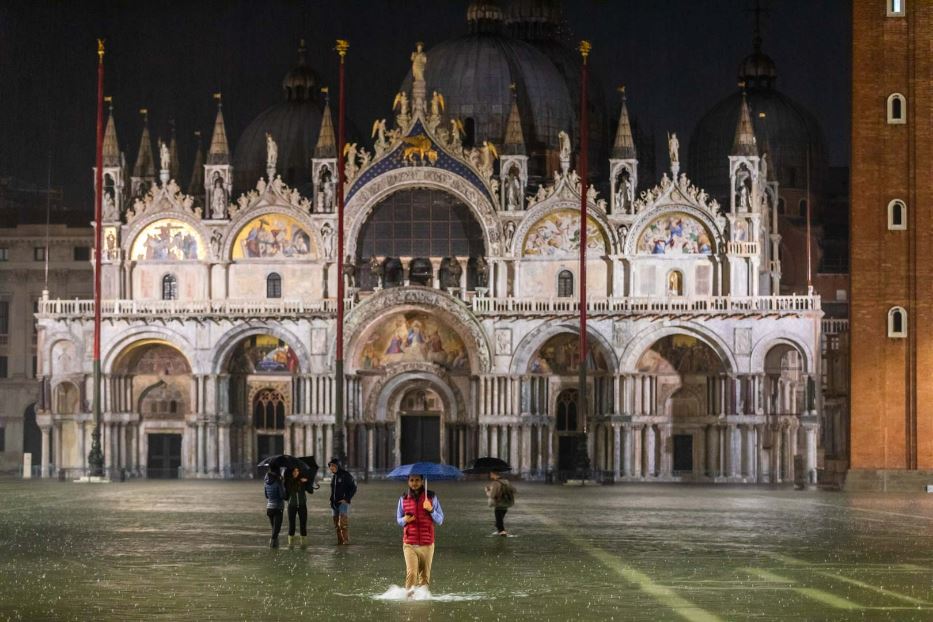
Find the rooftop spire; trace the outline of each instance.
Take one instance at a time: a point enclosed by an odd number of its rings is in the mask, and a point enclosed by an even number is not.
[[[105,99],[109,104],[109,114],[104,136],[103,149],[103,166],[108,167],[117,167],[121,165],[121,159],[117,137],[113,112],[112,97],[107,96]]]
[[[197,147],[194,162],[194,166],[188,189],[188,194],[194,196],[201,194],[204,190],[204,157],[201,133],[200,131],[194,131]]]
[[[736,156],[758,156],[756,139],[752,123],[751,116],[743,84],[742,102],[731,155]]]
[[[332,116],[329,105],[328,87],[321,88],[325,101],[325,106],[322,115],[322,119],[320,131],[314,151],[313,157],[318,159],[333,158],[337,158],[337,152],[335,136],[332,120]]]
[[[612,150],[612,158],[617,159],[632,159],[636,158],[636,150],[633,138],[626,101],[625,87],[621,85],[618,89],[621,95],[621,108],[617,130]]]
[[[517,94],[516,83],[510,84],[511,96],[511,107],[507,122],[506,130],[503,147],[503,153],[511,155],[526,155],[525,143],[521,123],[521,119],[517,102]]]
[[[215,93],[214,97],[217,101],[218,105],[216,117],[208,155],[208,164],[230,164],[230,158],[229,147],[226,134],[224,120],[222,112],[222,97],[221,93]]]
[[[143,129],[137,158],[133,172],[133,177],[155,177],[155,161],[153,156],[151,143],[148,126],[148,109],[141,109],[140,112],[143,117]]]

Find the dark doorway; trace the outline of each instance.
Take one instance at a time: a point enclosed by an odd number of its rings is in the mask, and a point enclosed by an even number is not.
[[[673,468],[674,472],[687,473],[693,472],[693,435],[673,435]]]
[[[578,471],[582,465],[578,462],[585,456],[585,448],[581,443],[584,439],[583,435],[578,431],[578,420],[577,413],[579,392],[573,388],[561,392],[556,399],[555,427],[558,437],[558,470],[560,479],[565,479]]]
[[[36,419],[35,404],[31,404],[24,412],[23,439],[23,453],[32,453],[32,464],[34,468],[40,464],[41,460],[41,448],[42,442],[40,429],[37,424]]]
[[[440,416],[426,416],[406,415],[401,417],[401,433],[400,444],[402,465],[422,461],[440,462]]]
[[[182,434],[148,434],[148,446],[147,477],[153,479],[175,479],[179,477],[179,468],[181,464],[181,448]]]
[[[268,457],[278,455],[284,453],[284,436],[280,434],[257,434],[257,463]]]
[[[574,434],[570,435],[562,435],[558,437],[558,469],[561,473],[562,480],[578,470],[580,466],[579,461],[583,456],[581,444],[583,434]]]

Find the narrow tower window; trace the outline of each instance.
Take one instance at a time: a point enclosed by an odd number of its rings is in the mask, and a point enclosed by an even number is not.
[[[178,293],[177,280],[175,276],[171,274],[165,274],[162,279],[162,300],[176,300],[178,297]]]
[[[904,8],[905,0],[888,0],[887,15],[890,16],[904,16]]]
[[[888,205],[887,217],[889,230],[907,230],[907,209],[905,203],[900,200],[896,199],[891,201]]]
[[[282,298],[282,283],[280,275],[276,273],[272,273],[267,276],[267,298],[271,299],[276,298]]]
[[[901,307],[892,307],[888,313],[888,338],[907,338],[907,313],[905,309]]]
[[[887,122],[890,124],[906,124],[906,100],[904,96],[898,93],[894,93],[889,96],[887,102]]]
[[[558,275],[558,297],[564,298],[569,297],[573,297],[574,293],[574,278],[572,273],[568,270],[562,270]]]

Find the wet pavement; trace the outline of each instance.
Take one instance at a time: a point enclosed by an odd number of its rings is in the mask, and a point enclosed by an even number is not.
[[[404,578],[400,530],[393,520],[400,484],[388,482],[362,483],[351,510],[350,546],[337,548],[324,487],[310,499],[309,548],[269,550],[261,482],[144,482],[98,485],[0,480],[0,620],[523,620],[933,620],[933,495],[853,494],[745,488],[634,485],[578,488],[518,483],[518,502],[505,521],[516,537],[492,537],[493,519],[479,481],[430,484],[440,497],[448,520],[438,531],[430,600],[398,602],[388,590]]]

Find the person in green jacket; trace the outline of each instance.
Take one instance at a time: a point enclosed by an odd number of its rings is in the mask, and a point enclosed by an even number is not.
[[[294,468],[286,483],[286,490],[288,497],[287,511],[288,515],[288,544],[292,548],[298,539],[295,534],[296,530],[296,516],[300,521],[300,546],[304,549],[307,545],[307,496],[306,492],[308,481],[307,477],[301,477],[299,468]]]

